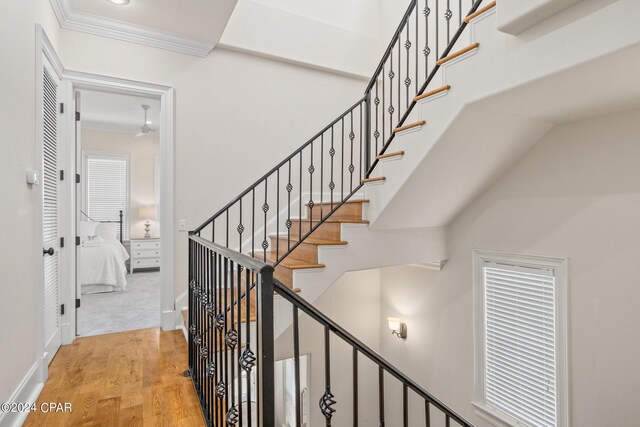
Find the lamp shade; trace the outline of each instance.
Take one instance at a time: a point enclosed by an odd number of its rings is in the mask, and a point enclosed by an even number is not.
[[[401,321],[401,319],[393,317],[388,317],[387,320],[389,329],[393,331],[400,329]]]
[[[140,208],[139,213],[139,217],[144,220],[155,220],[156,218],[156,211],[155,206],[144,206]]]

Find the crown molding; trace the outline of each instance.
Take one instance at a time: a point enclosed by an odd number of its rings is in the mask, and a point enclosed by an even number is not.
[[[142,26],[80,12],[73,12],[69,6],[67,0],[50,0],[52,8],[60,26],[64,29],[73,30],[143,45],[201,57],[206,57],[215,46],[214,44],[184,37]]]

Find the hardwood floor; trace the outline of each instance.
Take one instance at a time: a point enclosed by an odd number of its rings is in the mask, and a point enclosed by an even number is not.
[[[72,403],[72,413],[45,414],[41,412],[32,412],[25,422],[26,426],[205,426],[196,393],[189,378],[185,378],[182,373],[187,367],[187,345],[181,331],[162,332],[155,328],[135,331],[80,338],[70,345],[61,347],[49,367],[49,377],[38,400],[37,407],[43,402]]]

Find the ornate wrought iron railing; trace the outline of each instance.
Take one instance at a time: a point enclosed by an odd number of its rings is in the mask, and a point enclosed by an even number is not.
[[[432,81],[439,68],[436,62],[450,53],[466,26],[463,18],[477,10],[482,0],[412,0],[361,99],[192,232],[189,241],[189,371],[199,396],[207,423],[213,426],[274,426],[274,405],[273,292],[278,293],[293,305],[294,343],[298,338],[298,314],[303,311],[325,329],[325,392],[319,404],[329,426],[335,410],[331,390],[331,354],[329,350],[332,334],[352,348],[354,373],[358,368],[358,360],[361,355],[377,365],[379,376],[379,422],[384,425],[385,411],[384,376],[388,373],[402,385],[403,426],[409,425],[409,390],[425,402],[425,425],[430,426],[432,409],[440,411],[447,426],[452,422],[466,427],[470,424],[301,298],[273,279],[274,268],[344,203],[362,188],[362,179],[370,176],[377,163],[376,157],[386,151],[396,135],[395,128],[403,124],[416,104],[414,97],[423,93]],[[354,425],[358,424],[358,383],[354,381],[352,412]],[[299,397],[296,397],[297,425],[301,425]],[[296,372],[299,368],[299,352],[294,349]]]
[[[361,387],[362,377],[357,373],[366,360],[378,373],[377,401],[378,423],[381,427],[391,421],[387,415],[394,402],[389,403],[389,396],[385,394],[385,381],[393,380],[402,387],[401,410],[402,426],[409,427],[411,410],[413,426],[416,419],[421,419],[421,424],[429,426],[437,420],[443,420],[446,426],[455,425],[470,427],[470,423],[449,408],[395,367],[313,306],[273,278],[274,267],[191,234],[189,241],[190,262],[189,267],[189,375],[192,377],[208,426],[255,426],[274,427],[276,419],[275,399],[274,312],[274,294],[280,295],[291,304],[292,322],[291,327],[294,381],[295,426],[303,425],[303,405],[301,400],[300,317],[305,315],[322,328],[324,339],[323,357],[317,360],[324,370],[324,383],[311,385],[323,391],[319,400],[320,412],[327,426],[331,426],[337,410],[348,411],[353,425],[358,426],[364,400],[371,397],[371,391]],[[338,362],[344,362],[344,358],[330,350],[334,339],[349,347],[351,371],[351,395],[349,401],[338,401],[332,390],[332,367]],[[410,404],[410,391],[421,401],[417,409]]]
[[[226,247],[276,265],[288,255],[346,201],[362,188],[362,179],[370,176],[377,163],[376,157],[384,153],[396,135],[395,128],[403,124],[416,104],[414,97],[424,92],[438,70],[437,60],[449,54],[466,26],[463,17],[476,11],[482,0],[412,0],[361,99],[193,231],[194,233]]]

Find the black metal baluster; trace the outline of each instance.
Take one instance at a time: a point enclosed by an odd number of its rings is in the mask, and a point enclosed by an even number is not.
[[[223,364],[223,358],[226,353],[224,350],[223,331],[225,319],[225,315],[223,299],[224,294],[223,287],[224,282],[223,277],[224,268],[223,263],[223,257],[217,254],[218,284],[217,298],[216,331],[218,344],[217,351],[217,373],[216,377],[217,381],[216,388],[218,417],[217,419],[218,425],[223,425],[224,413],[222,405],[224,400],[224,382],[223,382],[225,367]]]
[[[405,427],[409,427],[408,406],[408,388],[406,384],[403,384],[403,426]]]
[[[341,202],[344,201],[344,152],[345,154],[344,145],[344,114],[341,118],[341,165],[340,170],[341,176],[340,174],[341,184]]]
[[[227,350],[230,354],[230,376],[231,382],[227,384],[230,389],[230,397],[231,397],[226,419],[228,425],[235,426],[238,421],[238,411],[236,407],[235,366],[235,350],[237,342],[237,335],[235,321],[235,305],[237,302],[235,298],[235,264],[233,260],[229,260],[229,281],[230,305],[228,312],[230,315],[230,327],[227,332],[226,337]]]
[[[447,0],[447,9],[445,13],[445,16],[447,28],[447,44],[451,43],[450,42],[450,21],[452,17],[452,12],[450,8],[450,0]]]
[[[308,169],[309,175],[309,181],[310,185],[309,190],[309,200],[308,204],[309,214],[309,230],[313,229],[313,211],[314,207],[313,194],[313,174],[315,170],[313,163],[313,141],[311,141],[310,146],[310,165]],[[320,216],[319,221],[322,221],[322,216]],[[301,241],[302,237],[302,233],[299,237]]]
[[[301,392],[300,387],[300,360],[299,337],[299,328],[298,307],[293,304],[293,329],[294,351],[294,382],[295,404],[296,427],[301,427],[302,423],[302,403],[300,397]]]
[[[251,256],[255,258],[255,187],[253,187],[252,190],[252,224],[251,243]]]
[[[440,57],[439,42],[440,38],[439,29],[439,17],[440,19],[439,10],[439,6],[440,0],[435,0],[436,9],[435,16],[435,29],[436,57],[436,62]]]
[[[463,25],[462,24],[462,12],[463,14],[462,5],[462,0],[459,0],[459,7],[458,11],[459,19],[459,26]]]
[[[303,165],[302,167],[303,161],[303,154],[302,149],[299,154],[299,198],[298,196],[299,205],[298,226],[299,224],[298,242],[302,236],[302,211],[303,189],[303,182],[302,175]]]
[[[369,150],[365,150],[366,155],[366,159],[363,159],[363,108],[361,103],[359,106],[360,123],[359,142],[359,182],[361,182],[363,175],[363,170],[368,170],[368,166],[370,163],[370,157]],[[368,94],[367,99],[369,100],[365,102],[367,112],[366,113],[366,118],[364,118],[367,122],[365,125],[365,129],[366,135],[370,135],[370,129],[366,129],[370,126],[370,116],[371,112],[370,101],[370,94]],[[367,137],[365,137],[364,142],[369,149],[370,145],[367,141]]]
[[[358,399],[358,352],[354,346],[352,353],[352,357],[353,369],[352,367],[353,375],[353,426],[356,427],[358,426],[358,417],[359,413],[358,408],[359,408]]]
[[[212,392],[213,418],[214,424],[218,424],[219,414],[219,410],[216,395],[216,384],[218,377],[219,362],[218,359],[218,331],[216,327],[216,321],[218,314],[220,305],[218,303],[219,294],[218,261],[218,254],[212,253],[213,264],[212,281],[213,279],[212,290],[212,305],[211,322],[213,349],[213,353],[211,356],[212,361],[209,370],[212,377]]]
[[[353,159],[353,143],[355,138],[355,134],[353,128],[353,110],[351,110],[350,115],[350,131],[349,135],[350,145],[350,163],[348,169],[350,176],[350,194],[353,190],[353,174],[354,170]]]
[[[379,151],[379,139],[380,135],[379,130],[379,108],[380,100],[378,90],[378,83],[376,80],[375,89],[375,96],[374,100],[375,110],[375,130],[373,135],[375,140],[375,147],[374,157],[378,155]],[[383,119],[384,121],[384,116]],[[384,135],[384,130],[383,133]]]
[[[229,245],[229,209],[227,209],[226,212],[226,246],[228,249]]]
[[[423,10],[423,14],[425,18],[425,46],[423,52],[425,59],[425,79],[427,79],[429,75],[428,61],[431,50],[429,44],[429,17],[430,15],[429,0],[425,0],[425,5]]]
[[[242,366],[246,374],[247,404],[247,426],[252,427],[251,396],[251,372],[255,365],[256,358],[254,353],[251,349],[251,298],[250,296],[254,273],[247,268],[245,278],[245,289],[246,301],[245,318],[246,346],[242,358]]]
[[[239,203],[239,223],[237,227],[237,229],[239,236],[239,241],[238,252],[242,253],[242,245],[243,247],[242,240],[242,235],[244,230],[243,221],[242,202],[242,198],[240,198]]]
[[[419,55],[418,51],[419,45],[419,9],[418,0],[415,3],[415,45],[414,49],[415,53],[415,70],[414,81],[415,79],[414,87],[415,85],[414,91],[414,95],[417,95],[418,91],[419,67]]]
[[[291,228],[292,224],[291,217],[291,192],[293,188],[291,181],[291,158],[288,161],[288,181],[286,189],[287,191],[287,219],[286,223],[287,233],[287,252],[291,251],[290,250],[291,234]]]
[[[263,262],[267,263],[266,262],[267,258],[266,253],[267,248],[269,247],[269,243],[267,239],[267,213],[269,209],[268,200],[268,177],[264,179],[265,188],[264,203],[262,208],[264,215],[263,228],[264,226],[263,233],[264,238],[262,243],[263,253]],[[277,240],[277,235],[276,238]]]
[[[381,111],[382,127],[382,142],[383,147],[386,139],[385,125],[386,123],[386,113],[385,115],[386,107],[386,96],[385,85],[386,75],[385,64],[383,64],[382,71],[382,107]],[[376,154],[380,154],[380,150],[377,150]]]
[[[188,247],[188,252],[189,260],[188,264],[189,268],[188,275],[189,284],[188,291],[188,326],[187,324],[188,332],[188,366],[190,375],[193,368],[193,342],[191,330],[191,326],[193,325],[193,314],[194,310],[193,295],[193,278],[194,268],[193,264],[194,260],[194,242],[190,237]]]
[[[447,413],[446,415],[445,422],[445,427],[450,427],[450,417]]]
[[[330,211],[333,211],[334,189],[335,189],[334,174],[334,158],[335,154],[334,143],[334,126],[331,126],[331,147],[329,151],[330,159],[331,157],[330,163],[331,161],[330,169],[331,179],[329,184],[330,194]]]
[[[278,168],[276,172],[276,237],[277,235],[276,244],[276,262],[279,258],[279,243],[280,239],[279,226],[280,225],[279,220],[280,211],[279,207],[280,193],[280,189],[279,185],[280,179],[280,168]]]
[[[429,401],[425,400],[425,421],[426,419],[425,426],[427,427],[431,427],[430,412],[430,405]]]
[[[394,126],[393,121],[393,115],[395,110],[393,104],[393,79],[395,75],[393,68],[393,48],[390,53],[390,62],[389,81],[390,79],[389,88],[389,101],[390,103],[388,108],[389,118],[389,125],[390,135],[392,135]]]
[[[402,63],[401,52],[401,45],[400,41],[401,35],[399,34],[397,39],[398,49],[398,68],[397,91],[397,98],[398,118],[399,121],[402,116],[401,113],[401,97],[402,93],[401,86],[401,67]],[[391,123],[395,128],[396,123]]]
[[[410,21],[407,21],[406,26],[406,36],[405,45],[406,53],[406,77],[404,82],[405,86],[406,97],[405,102],[405,112],[408,108],[409,104],[409,89],[412,82],[409,76],[410,74],[410,49],[412,45],[410,38]]]
[[[223,386],[222,401],[225,402],[223,413],[223,419],[226,419],[229,409],[229,396],[228,392],[229,388],[229,380],[228,347],[226,342],[226,338],[228,334],[228,319],[227,314],[229,310],[228,280],[229,272],[229,259],[224,256],[224,270],[223,274],[224,294],[224,309],[223,313],[224,331],[224,335],[223,339],[224,345],[224,360],[223,358],[224,381]]]
[[[213,333],[211,325],[212,324],[210,315],[211,305],[211,296],[213,295],[212,282],[212,253],[210,249],[207,249],[206,254],[207,295],[205,309],[207,343],[206,346],[207,352],[207,356],[205,360],[206,395],[208,418],[208,422],[213,422],[213,403],[211,390],[212,378],[210,370],[212,354],[211,353],[212,335]]]
[[[321,147],[320,148],[320,218],[324,218],[323,209],[324,211],[323,204],[323,197],[324,189],[323,185],[324,167],[324,131],[320,137],[320,143]]]
[[[233,360],[237,360],[237,370],[238,374],[237,387],[238,422],[238,426],[243,426],[242,405],[242,359],[240,356],[242,349],[242,311],[243,301],[246,308],[244,309],[248,310],[247,306],[249,298],[249,294],[242,296],[242,272],[244,267],[237,263],[237,292],[236,294],[238,299],[237,310],[237,345],[236,345],[238,357]]]
[[[336,410],[332,406],[336,404],[335,397],[331,391],[330,357],[330,332],[328,327],[325,327],[324,332],[324,348],[325,352],[324,356],[325,360],[325,391],[321,398],[319,403],[320,409],[325,418],[327,427],[331,427],[331,419]]]
[[[379,423],[380,427],[384,427],[385,423],[384,399],[384,370],[380,365],[379,370]]]

